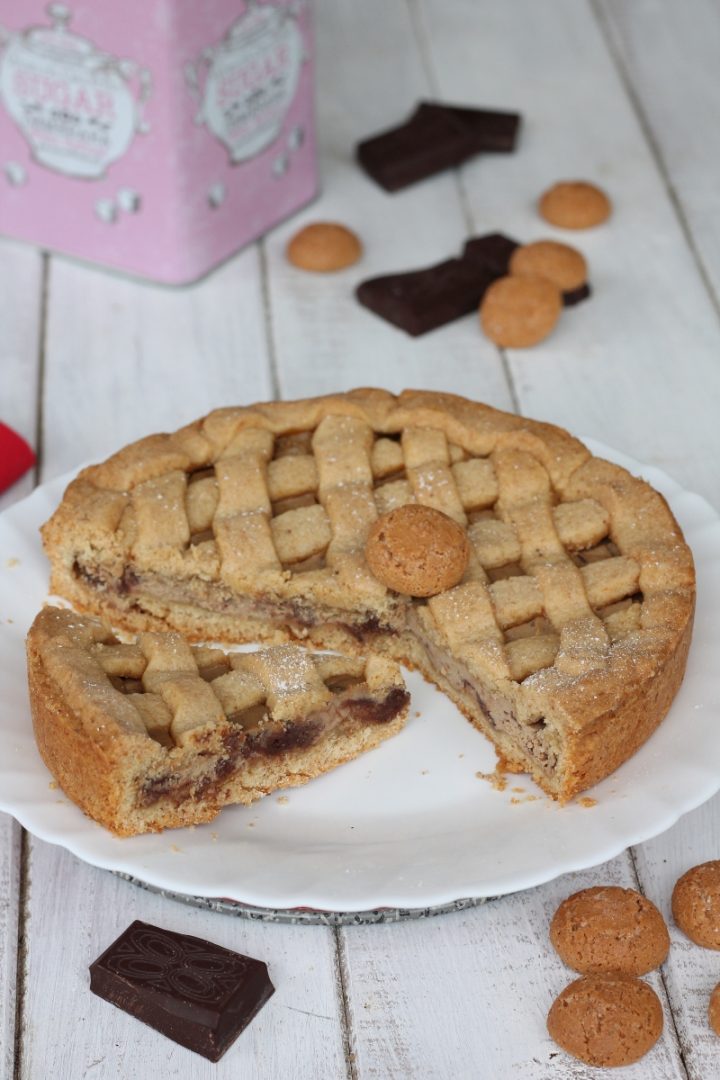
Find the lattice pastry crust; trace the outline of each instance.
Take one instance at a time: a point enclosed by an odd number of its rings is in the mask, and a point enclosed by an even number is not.
[[[378,744],[404,726],[410,699],[396,663],[381,656],[361,658],[311,654],[296,645],[283,645],[257,651],[227,654],[216,648],[192,646],[177,632],[145,632],[132,643],[122,643],[101,620],[48,606],[36,618],[27,639],[29,681],[35,736],[44,760],[68,796],[97,821],[122,836],[212,820],[223,806],[236,803],[248,804],[278,788],[300,785]]]
[[[408,391],[396,397],[383,391],[361,390],[313,400],[221,409],[171,435],[156,435],[134,444],[76,478],[42,535],[52,563],[52,588],[78,605],[132,630],[178,629],[196,640],[302,640],[314,646],[381,652],[415,666],[439,685],[494,742],[511,769],[528,770],[549,794],[566,799],[610,773],[644,741],[665,714],[683,676],[695,602],[692,556],[663,498],[640,479],[597,457],[564,431],[449,395]],[[473,555],[463,582],[428,601],[414,601],[389,591],[371,575],[363,553],[368,530],[379,514],[412,501],[443,510],[467,529]]]

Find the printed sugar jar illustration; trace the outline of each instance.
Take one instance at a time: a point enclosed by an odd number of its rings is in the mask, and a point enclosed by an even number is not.
[[[0,233],[169,284],[192,281],[309,201],[317,191],[313,98],[313,43],[309,9],[304,0],[125,0],[71,0],[67,5],[36,0],[0,0]]]
[[[296,92],[303,58],[303,43],[294,14],[289,10],[251,4],[243,17],[235,22],[218,45],[204,49],[199,59],[189,63],[186,68],[187,82],[202,103],[196,121],[204,124],[227,148],[233,163],[246,161],[275,141]],[[200,88],[204,66],[206,70],[204,89]]]
[[[32,27],[28,31],[11,35],[0,63],[0,94],[9,114],[25,137],[36,162],[70,176],[97,178],[104,174],[108,165],[126,152],[136,131],[141,128],[142,105],[150,93],[150,73],[128,60],[121,60],[100,51],[88,40],[69,32],[70,9],[60,4],[50,4],[48,12],[53,21],[52,27]],[[131,80],[136,74],[139,85],[136,97],[131,88]]]

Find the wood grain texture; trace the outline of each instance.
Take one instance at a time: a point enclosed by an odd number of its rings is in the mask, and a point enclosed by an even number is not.
[[[576,245],[588,258],[594,294],[592,300],[565,311],[554,334],[533,349],[508,351],[509,361],[522,411],[599,439],[664,469],[720,506],[720,429],[707,409],[707,399],[720,400],[720,325],[650,148],[587,2],[556,0],[549,7],[526,0],[500,5],[488,0],[417,0],[442,97],[520,108],[526,118],[516,156],[483,156],[463,166],[463,180],[474,219],[488,228],[491,223],[526,241],[548,237]],[[605,226],[577,233],[554,229],[541,220],[534,205],[540,193],[558,179],[594,180],[607,190],[614,203],[614,214]],[[698,431],[688,438],[690,416]]]
[[[16,985],[17,981],[19,901],[20,893],[21,831],[16,822],[6,814],[0,814],[0,1080],[9,1080],[13,1077],[16,1013]]]
[[[145,1080],[149,1077],[227,1080],[273,1080],[288,1076],[296,1080],[343,1080],[346,1076],[339,1001],[334,978],[334,937],[329,927],[283,926],[232,918],[178,904],[80,862],[62,849],[33,840],[31,844],[31,884],[29,904],[27,967],[28,972],[22,1069],[23,1080],[93,1077]],[[171,1041],[89,992],[88,965],[136,918],[177,931],[202,937],[267,962],[276,993],[219,1063],[214,1065]]]
[[[415,1077],[425,1080],[492,1080],[518,1077],[527,1080],[601,1080],[607,1070],[584,1067],[558,1048],[546,1032],[546,1015],[556,995],[577,975],[565,967],[549,945],[548,926],[561,900],[580,888],[598,884],[612,884],[633,888],[637,885],[629,859],[624,855],[595,870],[565,876],[541,888],[490,901],[480,907],[435,919],[392,926],[357,927],[341,931],[346,984],[350,1001],[349,1015],[358,1076],[398,1080]],[[657,972],[647,977],[663,1003],[666,1024],[661,1039],[647,1056],[621,1073],[630,1080],[655,1080],[685,1077],[664,989]]]
[[[714,0],[686,0],[680,5],[657,0],[600,0],[597,9],[638,110],[648,130],[695,249],[717,302],[720,295],[720,196],[715,169],[711,166],[720,120],[720,81],[716,75],[720,60],[720,9]]]
[[[320,201],[275,231],[265,240],[273,334],[281,393],[288,398],[375,384],[394,391],[409,387],[445,389],[475,397],[505,409],[512,405],[498,352],[478,331],[474,314],[415,340],[359,305],[353,296],[357,283],[371,276],[425,266],[458,254],[470,230],[453,172],[390,195],[378,187],[354,162],[355,144],[362,138],[401,122],[431,89],[415,41],[413,24],[404,2],[321,0],[316,4],[319,61],[318,114],[323,192]],[[288,239],[304,224],[319,220],[340,221],[356,230],[365,246],[364,258],[352,268],[335,274],[311,274],[289,265],[284,254]]]
[[[36,441],[39,358],[42,333],[43,281],[43,256],[33,248],[0,238],[0,420],[14,428],[35,448]],[[33,489],[34,479],[31,471],[8,491],[0,495],[0,512]]]
[[[44,481],[87,460],[100,460],[129,441],[150,433],[175,429],[217,406],[250,402],[272,396],[257,250],[252,247],[197,285],[182,289],[163,288],[105,273],[56,257],[52,259],[49,288],[45,391],[43,396],[45,456]]]

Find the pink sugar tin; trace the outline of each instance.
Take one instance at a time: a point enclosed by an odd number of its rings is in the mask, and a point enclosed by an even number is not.
[[[196,279],[312,199],[317,190],[312,32],[306,0],[69,0],[68,5],[37,0],[0,0],[0,233],[163,283],[180,284]]]

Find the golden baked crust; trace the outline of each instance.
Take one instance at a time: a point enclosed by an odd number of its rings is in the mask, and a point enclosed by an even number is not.
[[[29,688],[35,736],[43,759],[67,795],[91,817],[121,836],[210,821],[224,806],[235,803],[248,804],[278,788],[300,785],[380,743],[404,726],[410,699],[396,664],[382,657],[363,659],[311,655],[296,646],[280,646],[251,653],[224,654],[221,650],[189,646],[178,633],[144,633],[133,644],[121,643],[101,620],[48,606],[36,617],[27,639]]]
[[[313,646],[384,652],[417,668],[449,694],[475,725],[492,739],[511,770],[528,771],[549,794],[566,800],[609,774],[641,745],[665,715],[683,677],[694,609],[694,570],[690,552],[664,499],[647,484],[614,464],[598,459],[564,430],[509,414],[447,394],[359,390],[317,399],[221,409],[173,434],[146,437],[79,475],[42,533],[52,565],[52,589],[82,609],[92,611],[129,630],[178,629],[193,640],[301,640]],[[465,527],[471,544],[470,564],[461,584],[424,602],[394,594],[373,577],[364,558],[365,541],[378,514],[414,501],[441,510]]]

